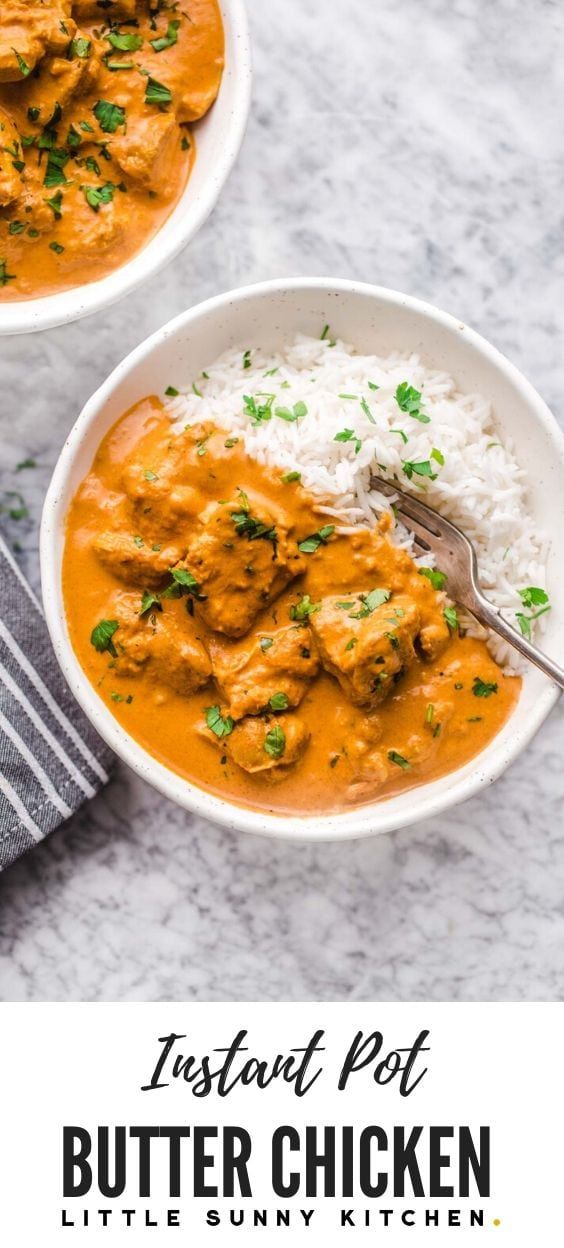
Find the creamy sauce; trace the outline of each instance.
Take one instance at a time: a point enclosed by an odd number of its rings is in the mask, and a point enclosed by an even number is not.
[[[306,554],[296,545],[322,530],[326,521],[302,486],[249,459],[239,442],[211,425],[194,427],[176,436],[157,399],[147,399],[128,412],[107,435],[68,512],[63,575],[65,606],[72,645],[90,681],[121,724],[153,757],[197,785],[234,802],[283,815],[322,813],[389,796],[455,770],[479,753],[497,733],[518,701],[520,680],[505,676],[481,641],[460,636],[444,623],[445,598],[382,531],[358,530],[353,536],[328,535]],[[157,598],[171,582],[170,567],[195,579],[197,591]],[[90,637],[100,620],[116,623],[109,650],[98,652]],[[286,755],[274,760],[262,744],[273,730],[284,734]],[[209,727],[209,707],[217,707],[221,725],[245,717],[221,739]],[[282,693],[288,709],[273,711],[264,700]],[[258,520],[268,535],[250,539],[247,528]],[[144,591],[158,599],[140,616]],[[250,772],[243,768],[249,762],[273,769]],[[304,602],[315,609],[299,622]],[[390,597],[371,610],[382,592]]]
[[[99,7],[96,0],[49,0],[42,4],[8,0],[0,6],[0,299],[12,301],[33,298],[94,281],[126,262],[159,230],[181,196],[195,158],[195,140],[188,124],[205,115],[217,96],[223,67],[224,37],[217,0],[191,0],[187,7],[166,8],[146,0],[116,0],[112,6]]]

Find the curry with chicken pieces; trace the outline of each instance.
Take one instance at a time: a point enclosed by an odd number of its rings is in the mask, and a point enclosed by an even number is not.
[[[283,815],[329,812],[390,796],[461,767],[485,747],[502,726],[519,696],[520,679],[505,675],[482,641],[461,635],[441,570],[417,566],[410,554],[390,541],[391,516],[384,514],[377,528],[340,531],[301,484],[299,472],[272,469],[249,458],[239,438],[211,424],[199,424],[177,434],[156,397],[135,405],[107,434],[68,512],[63,569],[64,600],[71,641],[82,666],[100,696],[127,731],[158,760],[193,783],[238,804]]]
[[[33,298],[91,282],[120,266],[145,245],[163,223],[182,194],[196,154],[190,123],[204,116],[217,96],[223,68],[224,32],[216,0],[5,0],[0,6],[0,299],[17,300]]]

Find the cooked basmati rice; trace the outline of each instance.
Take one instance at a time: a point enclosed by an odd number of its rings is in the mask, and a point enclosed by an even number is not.
[[[194,422],[211,421],[243,440],[247,452],[261,462],[300,471],[303,485],[320,499],[320,510],[345,526],[376,524],[379,513],[390,508],[390,500],[369,486],[372,473],[398,478],[402,489],[418,494],[463,530],[476,547],[482,586],[489,599],[515,623],[515,614],[523,609],[518,590],[531,585],[545,587],[547,543],[527,511],[526,472],[517,462],[510,437],[499,442],[489,401],[479,394],[460,394],[451,376],[424,366],[418,355],[395,352],[386,358],[360,354],[340,340],[310,338],[300,334],[283,350],[270,355],[262,350],[228,350],[177,396],[164,400],[177,431]],[[399,407],[395,391],[404,381],[421,393],[420,412],[429,419],[427,424]],[[488,637],[495,658],[516,668],[515,653],[498,638]],[[397,523],[392,539],[407,548],[419,563],[431,564],[429,556],[418,560],[410,534]],[[406,475],[405,463],[427,464],[436,476]],[[487,635],[470,617],[462,617],[466,630],[476,636]],[[258,420],[251,415],[252,401],[271,415]],[[334,440],[341,433],[347,440]]]

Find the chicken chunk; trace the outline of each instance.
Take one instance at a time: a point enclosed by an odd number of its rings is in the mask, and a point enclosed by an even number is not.
[[[409,597],[400,593],[391,595],[389,590],[375,590],[363,595],[338,597],[334,596],[324,599],[319,610],[310,615],[310,623],[318,645],[322,664],[339,682],[345,693],[355,705],[375,707],[387,697],[397,679],[415,658],[414,643],[420,628],[420,615],[417,607]],[[383,602],[382,595],[388,595]]]
[[[158,546],[144,541],[141,537],[107,530],[94,538],[93,547],[101,562],[121,580],[128,584],[154,588],[160,585],[172,566],[179,560],[181,552],[180,547],[173,545]]]
[[[179,122],[184,123],[196,121],[206,114],[216,99],[221,81],[223,69],[223,58],[218,58],[216,63],[214,76],[211,82],[204,85],[192,84],[182,92],[177,106]]]
[[[141,597],[135,594],[118,593],[108,608],[108,619],[117,621],[118,626],[111,639],[116,650],[114,676],[130,677],[149,670],[157,683],[161,682],[182,695],[191,694],[206,684],[211,675],[211,666],[207,652],[196,634],[195,627],[181,604],[168,602],[164,610],[153,609],[140,615]]]
[[[195,577],[205,598],[199,608],[207,626],[234,639],[247,632],[257,615],[292,579],[304,570],[305,562],[295,542],[290,538],[282,515],[261,502],[253,510],[245,494],[242,502],[210,503],[201,514],[198,531],[189,539],[186,562],[187,566]]]
[[[18,98],[23,108],[32,109],[38,125],[45,126],[50,123],[55,124],[54,118],[60,117],[60,110],[64,110],[72,99],[88,93],[95,85],[100,69],[100,60],[95,56],[70,60],[62,57],[46,57],[37,73],[26,80],[20,91]]]
[[[71,17],[71,0],[44,0],[40,3],[27,0],[2,0],[0,7],[0,82],[20,82],[29,77],[37,64],[46,53],[64,53],[74,33],[77,26]]]
[[[180,142],[180,131],[173,113],[163,113],[135,118],[128,124],[127,134],[114,140],[112,144],[112,156],[125,174],[149,190],[159,192],[165,189],[170,176],[171,162],[175,149]]]
[[[301,758],[309,742],[310,732],[297,716],[291,714],[281,717],[271,716],[246,718],[236,725],[231,734],[221,740],[221,746],[235,763],[244,770],[252,774],[273,770],[280,768],[285,769],[294,764]]]
[[[450,640],[450,633],[449,628],[442,615],[437,612],[436,616],[423,624],[419,632],[418,643],[425,658],[431,660],[440,657]]]
[[[17,199],[21,192],[23,184],[21,174],[17,167],[18,160],[21,156],[20,136],[15,126],[6,112],[0,107],[0,207],[9,205]]]
[[[291,625],[282,628],[256,634],[241,642],[231,645],[214,639],[210,645],[213,674],[221,693],[229,706],[229,713],[235,720],[264,711],[274,700],[274,709],[284,710],[298,705],[319,668],[318,649],[308,628]]]

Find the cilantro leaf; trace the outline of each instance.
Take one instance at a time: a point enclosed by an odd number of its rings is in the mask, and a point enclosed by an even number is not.
[[[101,620],[92,631],[90,640],[92,645],[100,652],[108,651],[114,658],[118,655],[113,641],[113,637],[120,624],[117,620]]]
[[[476,697],[482,697],[486,698],[498,692],[498,686],[497,682],[491,682],[483,681],[480,677],[476,676],[474,679],[472,691]]]
[[[407,382],[401,382],[396,389],[395,394],[396,401],[400,409],[419,421],[421,423],[430,423],[430,417],[421,411],[421,393],[413,387]]]
[[[442,590],[447,582],[447,576],[438,569],[423,566],[418,567],[418,574],[427,578],[435,590]]]
[[[107,133],[115,133],[118,127],[125,125],[126,117],[125,109],[107,100],[100,99],[93,108],[93,112],[102,130]]]
[[[219,705],[215,705],[210,707],[205,708],[204,712],[207,726],[219,739],[226,737],[232,732],[235,725],[232,716],[222,716]]]
[[[307,537],[298,544],[298,549],[303,553],[314,553],[318,549],[320,545],[325,545],[335,529],[335,525],[326,525],[315,533]]]

